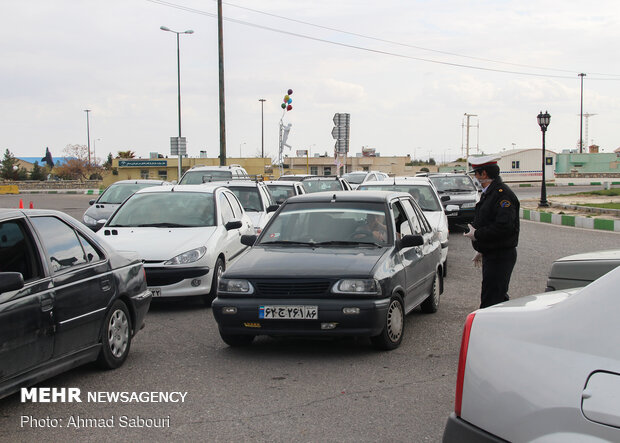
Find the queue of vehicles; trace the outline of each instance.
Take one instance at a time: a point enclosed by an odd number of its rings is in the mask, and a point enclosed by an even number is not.
[[[405,315],[418,306],[430,314],[438,309],[447,267],[448,226],[468,220],[470,207],[478,199],[478,190],[455,176],[402,177],[359,184],[359,193],[339,190],[313,194],[311,186],[344,186],[339,180],[310,177],[256,184],[243,175],[240,181],[219,177],[217,169],[191,171],[200,186],[157,183],[135,192],[114,209],[112,216],[95,215],[88,229],[60,212],[36,210],[0,210],[0,337],[0,397],[91,360],[105,368],[120,367],[129,353],[132,337],[142,328],[152,297],[198,296],[211,305],[222,339],[231,346],[249,345],[257,335],[366,336],[377,349],[395,349],[402,341]],[[523,297],[469,314],[465,324],[457,376],[455,409],[446,426],[443,441],[617,441],[620,437],[620,411],[615,400],[620,393],[620,357],[617,339],[620,335],[614,315],[615,289],[620,283],[620,256],[618,250],[564,257],[553,263],[545,294]],[[371,216],[386,228],[384,238],[367,229]],[[287,182],[286,196],[274,193],[278,182]],[[88,303],[73,303],[74,296],[88,292]],[[251,204],[244,194],[257,194],[260,208]],[[263,212],[266,220],[253,222],[251,212]],[[554,334],[547,333],[552,322]]]

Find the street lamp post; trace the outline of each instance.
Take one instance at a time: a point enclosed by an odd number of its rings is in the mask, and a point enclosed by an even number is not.
[[[164,31],[171,32],[176,34],[177,46],[177,62],[178,96],[178,131],[179,135],[178,158],[178,180],[180,181],[182,173],[182,157],[181,146],[180,146],[182,134],[181,127],[181,104],[180,81],[180,61],[179,38],[179,34],[193,34],[194,30],[188,30],[179,32],[172,30],[165,26],[161,26],[160,29]]]
[[[547,111],[543,114],[541,110],[537,117],[537,120],[542,132],[542,175],[541,196],[540,200],[539,207],[548,207],[549,205],[547,201],[546,194],[545,169],[546,169],[545,146],[545,136],[547,128],[550,122],[550,116]]]
[[[583,126],[583,79],[586,75],[585,73],[581,73],[577,75],[581,78],[581,83],[580,104],[580,128],[579,149],[579,150],[580,155],[583,151],[583,138],[582,134]]]
[[[264,102],[267,100],[262,98],[258,100],[261,102],[261,158],[264,158],[264,119],[263,108]]]
[[[89,167],[91,163],[90,154],[90,143],[89,124],[89,113],[92,111],[89,109],[84,110],[85,113],[86,111],[87,119],[87,138],[88,158],[88,165]]]

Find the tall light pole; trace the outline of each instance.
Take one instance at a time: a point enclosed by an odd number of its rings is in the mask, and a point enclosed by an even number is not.
[[[91,163],[90,154],[90,143],[89,124],[89,113],[92,111],[89,109],[84,110],[85,113],[86,111],[87,119],[87,137],[88,157],[88,165],[89,167]]]
[[[262,98],[258,100],[261,102],[261,158],[264,158],[264,119],[263,108],[264,102],[267,100]]]
[[[581,73],[577,75],[581,78],[581,83],[580,104],[580,128],[579,149],[579,153],[581,154],[583,150],[583,138],[582,134],[583,126],[583,79],[586,75],[585,73]]]
[[[180,145],[181,141],[180,140],[182,136],[181,125],[181,104],[180,81],[180,61],[179,38],[179,34],[193,34],[194,30],[188,30],[181,32],[174,31],[165,26],[161,26],[160,29],[164,31],[171,32],[176,34],[177,46],[177,56],[178,98],[178,134],[179,139],[178,154],[178,180],[180,181],[182,173],[182,154]]]
[[[550,122],[550,116],[547,111],[543,114],[541,110],[537,117],[537,120],[542,132],[542,175],[541,196],[540,200],[539,207],[548,207],[549,205],[547,201],[546,194],[545,170],[546,166],[545,149],[545,136],[547,128]]]
[[[219,129],[220,139],[220,166],[226,166],[226,142],[225,119],[225,103],[224,80],[224,64],[223,41],[223,25],[222,0],[217,0],[218,20],[218,57],[219,87],[219,121],[220,125]]]

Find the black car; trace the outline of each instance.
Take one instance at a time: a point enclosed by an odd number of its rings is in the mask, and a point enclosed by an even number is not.
[[[441,247],[438,235],[431,227],[417,204],[408,193],[380,191],[353,192],[342,191],[308,194],[292,197],[285,201],[258,238],[245,235],[241,241],[254,246],[227,270],[220,280],[216,299],[212,306],[222,339],[231,346],[250,344],[256,335],[368,336],[378,349],[394,349],[400,345],[403,335],[405,315],[418,306],[425,312],[433,313],[437,310],[442,289]]]
[[[479,191],[473,179],[468,175],[464,173],[431,173],[428,177],[436,189],[440,197],[448,218],[449,225],[452,227],[458,225],[464,228],[467,224],[473,222],[475,214],[475,206],[479,199]],[[450,211],[448,206],[458,206],[458,211]]]
[[[132,337],[141,329],[151,301],[151,294],[147,289],[143,265],[136,255],[121,255],[103,243],[88,229],[74,219],[58,211],[0,209],[0,398],[74,367],[96,360],[104,368],[115,368],[121,366],[129,353]]]

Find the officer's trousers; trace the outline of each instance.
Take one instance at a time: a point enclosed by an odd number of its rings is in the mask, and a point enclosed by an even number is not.
[[[490,306],[509,300],[508,290],[512,272],[517,259],[517,253],[516,248],[510,248],[488,252],[482,254],[482,279],[481,302],[480,308],[484,308]]]

